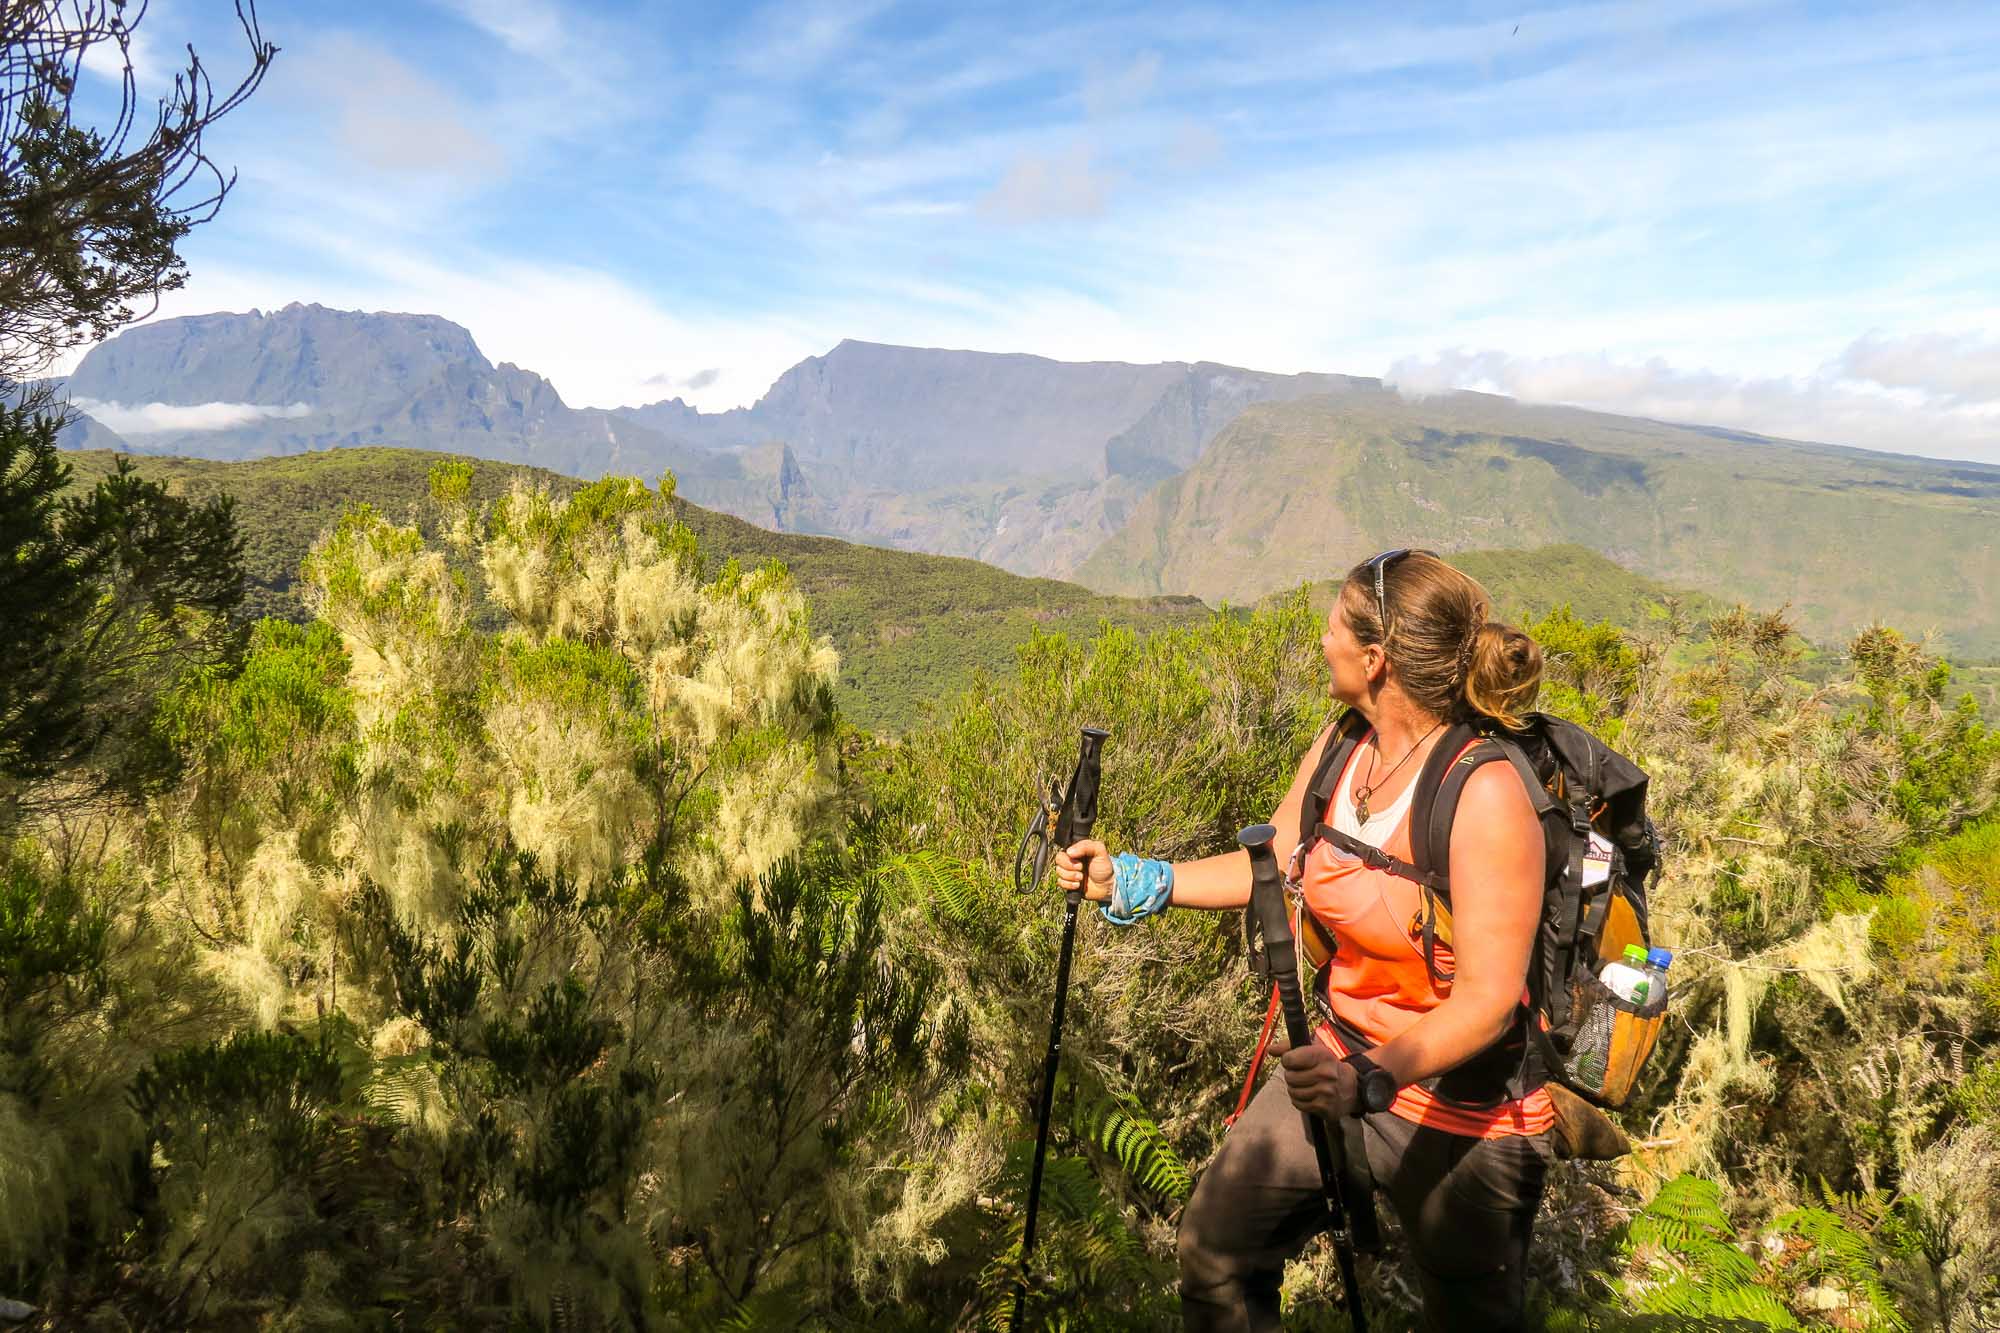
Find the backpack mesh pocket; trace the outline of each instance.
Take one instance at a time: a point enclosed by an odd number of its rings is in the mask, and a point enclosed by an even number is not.
[[[1666,1002],[1664,993],[1638,1006],[1616,996],[1596,975],[1582,970],[1573,981],[1572,1017],[1574,1036],[1562,1065],[1564,1082],[1602,1104],[1613,1107],[1624,1105],[1663,1025]]]

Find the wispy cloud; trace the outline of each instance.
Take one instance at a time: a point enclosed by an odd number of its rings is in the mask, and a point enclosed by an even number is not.
[[[1319,6],[905,6],[798,0],[663,16],[639,0],[434,0],[427,8],[354,0],[323,28],[273,32],[290,59],[336,37],[390,50],[436,97],[357,127],[330,93],[266,124],[261,93],[217,145],[243,149],[244,183],[219,221],[190,241],[193,278],[170,312],[312,299],[343,306],[432,310],[467,324],[491,354],[547,373],[572,402],[612,405],[658,394],[661,366],[722,368],[689,397],[707,409],[751,401],[791,362],[850,337],[1094,359],[1210,359],[1279,370],[1373,370],[1457,348],[1496,349],[1513,363],[1469,371],[1614,407],[1923,452],[1982,452],[1989,351],[2000,329],[2000,161],[2000,9],[1851,7],[1829,15],[1736,0],[1667,7],[1608,0],[1438,21],[1402,7],[1349,7],[1332,23]],[[399,154],[481,161],[480,138],[503,158],[451,181],[394,166]],[[454,122],[476,142],[448,152]]]
[[[218,431],[232,429],[268,419],[294,419],[310,415],[313,410],[306,402],[280,406],[222,402],[175,406],[163,403],[129,404],[77,397],[73,405],[118,434],[133,437],[157,434]]]
[[[995,187],[979,201],[981,209],[988,214],[1015,223],[1095,217],[1104,212],[1114,178],[1096,165],[1092,148],[1081,143],[1056,154],[1024,154],[1015,161]]]
[[[782,0],[754,12],[736,46],[734,65],[743,73],[757,79],[792,79],[811,74],[852,47],[866,27],[889,6],[886,0],[851,0],[846,4],[829,0]]]
[[[565,48],[573,22],[560,6],[548,0],[440,0],[444,7],[468,23],[494,37],[516,53],[540,59]]]
[[[708,368],[697,371],[690,375],[663,373],[648,377],[643,383],[644,387],[667,391],[686,391],[697,392],[711,387],[719,381],[723,373],[720,368]]]
[[[172,75],[159,54],[163,44],[157,36],[161,20],[156,16],[153,22],[132,27],[121,41],[104,41],[94,44],[85,51],[82,62],[84,72],[115,83],[123,79],[128,61],[136,88],[144,93],[171,79]],[[163,7],[156,3],[148,8],[156,11]]]
[[[1083,84],[1082,97],[1086,112],[1093,116],[1105,116],[1136,106],[1149,98],[1158,80],[1163,62],[1158,51],[1145,51],[1134,57],[1129,63],[1092,71]]]
[[[296,56],[292,73],[299,86],[325,98],[334,109],[335,131],[345,147],[366,165],[397,172],[422,172],[428,175],[480,179],[499,169],[504,161],[501,147],[476,126],[469,111],[439,83],[378,44],[350,34],[338,33],[317,40]]]

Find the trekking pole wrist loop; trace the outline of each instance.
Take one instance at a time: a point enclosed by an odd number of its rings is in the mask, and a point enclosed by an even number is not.
[[[1141,858],[1131,853],[1121,853],[1113,858],[1113,884],[1110,899],[1099,908],[1106,921],[1116,925],[1129,926],[1157,913],[1170,905],[1174,878],[1172,864],[1164,860]]]

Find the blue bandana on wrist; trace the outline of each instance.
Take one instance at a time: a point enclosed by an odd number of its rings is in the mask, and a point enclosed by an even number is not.
[[[1104,918],[1113,925],[1130,926],[1162,910],[1170,904],[1174,876],[1171,863],[1163,860],[1142,858],[1130,853],[1122,853],[1113,858],[1114,877],[1111,899],[1100,907]]]

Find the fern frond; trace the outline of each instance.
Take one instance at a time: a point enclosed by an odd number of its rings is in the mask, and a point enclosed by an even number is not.
[[[1191,1194],[1193,1182],[1191,1169],[1154,1122],[1140,1111],[1137,1102],[1129,1097],[1103,1103],[1088,1112],[1090,1136],[1142,1187],[1168,1200],[1183,1201]]]
[[[442,1123],[445,1117],[442,1091],[435,1068],[422,1056],[383,1061],[361,1091],[361,1100],[375,1113],[399,1125],[426,1128]]]
[[[1832,1279],[1862,1307],[1857,1311],[1872,1329],[1903,1333],[1909,1326],[1897,1310],[1893,1298],[1880,1279],[1880,1267],[1870,1238],[1854,1229],[1833,1212],[1818,1208],[1799,1208],[1782,1215],[1777,1222],[1778,1231],[1799,1236],[1811,1247],[1800,1261],[1803,1280]]]
[[[895,896],[924,904],[951,922],[961,925],[972,925],[981,914],[988,895],[983,879],[972,866],[931,849],[923,848],[891,856],[879,867],[878,874]]]
[[[1626,1281],[1625,1290],[1639,1312],[1691,1320],[1734,1320],[1780,1328],[1797,1328],[1797,1321],[1778,1296],[1761,1284],[1758,1261],[1733,1244],[1736,1233],[1722,1207],[1722,1190],[1715,1182],[1685,1174],[1668,1181],[1626,1228],[1627,1251],[1652,1271],[1648,1277]]]

